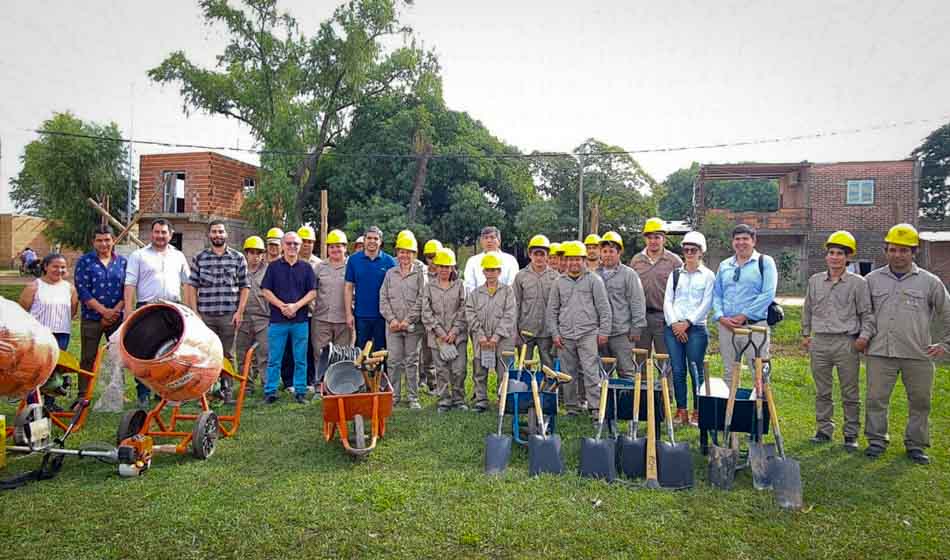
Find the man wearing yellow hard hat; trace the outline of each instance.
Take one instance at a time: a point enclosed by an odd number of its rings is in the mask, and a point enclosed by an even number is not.
[[[248,349],[257,341],[258,346],[255,351],[246,390],[249,394],[259,382],[262,388],[265,380],[268,355],[268,342],[267,331],[270,319],[270,305],[262,295],[261,284],[268,265],[264,257],[266,249],[264,240],[255,235],[245,239],[243,249],[247,265],[247,279],[249,286],[249,293],[245,309],[244,319],[241,323],[236,336],[237,370],[242,371],[244,357]]]
[[[560,248],[561,244],[557,242],[551,242],[548,255],[548,267],[554,271],[560,273],[559,265],[560,265],[561,252]]]
[[[546,321],[564,371],[574,376],[574,380],[564,386],[565,403],[568,415],[576,415],[582,411],[584,396],[592,414],[599,400],[600,368],[599,346],[606,346],[611,329],[612,318],[610,304],[603,281],[597,274],[585,267],[586,249],[580,241],[569,241],[562,245],[568,273],[560,275],[550,291]],[[578,395],[582,379],[586,395]]]
[[[592,272],[596,270],[600,263],[600,243],[601,239],[599,235],[595,233],[589,233],[584,240],[584,244],[587,252],[586,261],[587,268]]]
[[[331,343],[337,345],[348,345],[352,343],[353,330],[346,323],[345,294],[345,278],[347,238],[344,232],[338,229],[329,230],[326,239],[327,259],[314,266],[317,289],[317,297],[311,322],[312,341],[314,355],[319,357],[323,349]],[[317,378],[318,383],[322,380]]]
[[[877,329],[868,346],[865,433],[868,441],[867,456],[875,459],[884,453],[889,442],[888,411],[891,394],[899,375],[904,386],[908,402],[908,418],[903,440],[908,458],[917,464],[927,464],[931,461],[924,451],[930,446],[929,420],[935,371],[934,360],[944,356],[950,351],[950,296],[939,277],[915,265],[914,260],[919,244],[919,234],[911,224],[899,224],[890,228],[884,240],[887,265],[871,272],[867,277]],[[931,325],[939,316],[944,330],[938,342],[931,339]]]
[[[538,234],[529,239],[528,251],[531,262],[517,273],[513,286],[518,312],[517,328],[520,336],[525,337],[524,330],[533,334],[525,340],[528,345],[528,357],[533,356],[537,347],[543,365],[553,368],[552,340],[545,321],[546,308],[550,291],[559,274],[548,266],[547,259],[551,244],[546,236]]]
[[[857,242],[850,232],[842,230],[831,233],[824,245],[827,270],[813,275],[808,280],[802,312],[802,346],[809,351],[811,369],[816,391],[816,433],[810,440],[815,443],[831,442],[835,432],[833,392],[834,369],[837,368],[844,419],[843,434],[845,450],[856,451],[860,427],[859,355],[866,350],[868,342],[874,334],[874,322],[868,285],[864,278],[847,270],[848,262],[857,252]]]
[[[284,235],[284,231],[277,227],[271,227],[266,234],[266,262],[271,263],[279,259],[282,253],[282,239]]]
[[[667,280],[673,271],[682,267],[683,263],[679,256],[665,248],[666,234],[666,224],[661,218],[653,217],[645,222],[642,232],[646,247],[631,258],[630,267],[638,273],[643,289],[645,298],[647,326],[641,331],[640,337],[636,344],[637,348],[654,349],[658,353],[668,353],[664,338],[665,320],[663,309]]]
[[[629,379],[634,379],[636,368],[632,353],[635,343],[646,324],[644,295],[640,280],[636,272],[621,262],[624,247],[622,238],[616,231],[608,231],[600,239],[600,254],[601,264],[596,271],[604,283],[611,309],[611,326],[608,340],[604,348],[604,355],[616,357],[619,375]]]
[[[300,259],[309,263],[313,268],[322,261],[320,258],[314,254],[317,238],[314,228],[308,225],[304,225],[297,230],[302,242],[300,253]]]

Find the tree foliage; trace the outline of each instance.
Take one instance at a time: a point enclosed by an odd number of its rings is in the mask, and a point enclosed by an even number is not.
[[[19,210],[50,220],[45,234],[53,241],[77,249],[88,248],[91,230],[101,221],[100,215],[88,205],[86,198],[92,198],[102,204],[107,200],[113,215],[125,218],[128,186],[127,145],[119,141],[121,133],[115,122],[106,125],[83,121],[67,112],[55,114],[40,127],[46,131],[117,139],[112,141],[58,134],[46,134],[27,145],[21,158],[22,170],[11,182],[11,198]]]
[[[773,212],[779,209],[779,191],[777,181],[771,180],[731,180],[729,181],[710,181],[705,184],[706,207],[726,209],[736,212]]]
[[[694,216],[693,196],[694,184],[698,176],[700,164],[694,161],[689,167],[680,169],[670,174],[663,183],[664,191],[658,202],[659,215],[668,220],[686,220],[692,223]]]
[[[943,220],[950,216],[950,122],[932,132],[919,147],[912,152],[911,156],[918,159],[921,163],[920,182],[920,213],[925,217],[936,220]]]
[[[410,2],[395,0],[351,0],[338,7],[311,37],[302,33],[293,17],[277,9],[277,0],[243,0],[239,7],[226,0],[199,0],[199,5],[207,25],[224,26],[229,41],[213,69],[197,67],[182,51],[173,52],[147,75],[158,84],[176,84],[184,101],[184,112],[200,111],[235,119],[248,126],[264,151],[260,160],[265,171],[260,184],[248,201],[245,213],[255,222],[275,224],[300,223],[302,205],[311,198],[320,177],[318,165],[326,148],[334,145],[346,132],[356,107],[388,92],[441,87],[437,81],[438,65],[434,55],[415,46],[410,28],[400,23],[400,9]],[[384,45],[402,37],[402,47],[387,49]]]

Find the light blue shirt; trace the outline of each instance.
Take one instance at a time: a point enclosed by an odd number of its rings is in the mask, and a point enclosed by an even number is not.
[[[737,265],[735,255],[721,262],[716,276],[713,293],[713,320],[743,314],[752,322],[766,320],[769,304],[775,299],[778,279],[776,264],[771,257],[753,251],[751,258],[741,267],[737,281],[736,276]],[[758,260],[763,259],[763,276],[759,272]]]
[[[679,279],[674,293],[673,282],[675,273],[670,274],[667,280],[664,298],[664,315],[667,326],[687,319],[692,325],[705,325],[707,316],[712,304],[715,274],[701,263],[695,272],[688,272],[683,268],[679,269]]]

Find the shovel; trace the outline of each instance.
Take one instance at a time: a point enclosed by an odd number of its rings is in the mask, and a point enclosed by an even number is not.
[[[654,393],[653,359],[648,359],[646,364],[647,376],[647,417],[646,474],[645,488],[653,489],[659,489],[657,456]]]
[[[800,465],[797,460],[786,458],[783,441],[780,431],[777,412],[770,385],[766,382],[765,389],[773,433],[780,456],[771,458],[769,472],[773,487],[775,500],[778,506],[784,509],[797,511],[803,508],[802,486]]]
[[[668,377],[670,370],[668,362],[668,355],[656,353],[655,358],[659,360],[665,360],[661,378],[663,403],[670,441],[666,442],[659,442],[657,452],[660,487],[674,489],[687,489],[693,486],[694,480],[692,456],[687,442],[676,443],[675,439],[669,391]]]
[[[530,378],[530,383],[535,411],[535,417],[538,429],[538,433],[529,436],[528,446],[529,456],[529,476],[535,476],[545,473],[562,474],[563,470],[563,465],[561,457],[561,440],[559,435],[555,434],[548,436],[543,413],[536,376],[532,374]]]
[[[615,366],[617,358],[605,357],[601,359],[602,364],[601,387],[598,414],[598,427],[595,438],[585,438],[581,439],[580,474],[585,477],[606,479],[609,483],[616,478],[616,462],[615,455],[616,445],[615,441],[601,439],[605,418],[608,392],[609,374],[603,366],[611,365]]]
[[[775,456],[775,446],[763,444],[764,421],[763,416],[763,362],[761,356],[761,344],[757,345],[751,340],[754,334],[750,334],[750,341],[755,352],[755,379],[756,401],[756,442],[750,443],[748,455],[753,479],[753,487],[758,490],[767,490],[772,488],[769,471],[769,459]],[[766,327],[752,327],[748,329],[753,333],[767,332]]]
[[[509,372],[505,370],[501,379],[500,387],[497,434],[488,434],[485,441],[485,473],[493,475],[503,473],[506,469],[510,458],[512,443],[512,438],[502,434],[508,386]],[[489,377],[494,372],[490,370]]]
[[[749,336],[751,330],[738,328],[733,330],[732,343],[736,351],[736,361],[734,365],[724,422],[724,440],[722,445],[712,445],[709,450],[708,479],[713,485],[724,490],[731,490],[735,477],[735,473],[738,463],[738,450],[731,447],[731,425],[736,395],[739,385],[739,379],[741,375],[741,358],[745,348],[739,351],[735,338],[736,334]]]
[[[633,407],[632,418],[628,425],[628,435],[619,437],[617,442],[620,468],[621,472],[628,478],[641,478],[645,476],[646,452],[646,438],[638,438],[638,430],[640,411],[641,391],[643,360],[649,353],[646,349],[636,348],[632,350],[635,367],[635,375],[633,395]]]

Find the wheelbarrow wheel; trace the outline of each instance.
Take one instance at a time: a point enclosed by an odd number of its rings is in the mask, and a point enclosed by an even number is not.
[[[359,449],[364,449],[366,446],[366,438],[364,420],[362,415],[355,415],[353,419],[353,434],[355,447]]]
[[[129,411],[121,418],[117,432],[117,444],[121,444],[125,440],[139,433],[143,427],[147,417],[147,413],[143,410],[139,409]]]
[[[214,453],[216,442],[219,436],[219,427],[217,414],[209,410],[201,413],[196,420],[193,430],[192,437],[192,452],[193,456],[199,459],[204,460],[210,457]]]
[[[528,435],[540,435],[538,428],[535,410],[533,408],[528,411],[528,416],[527,425]],[[551,415],[543,415],[544,425],[550,427]]]

